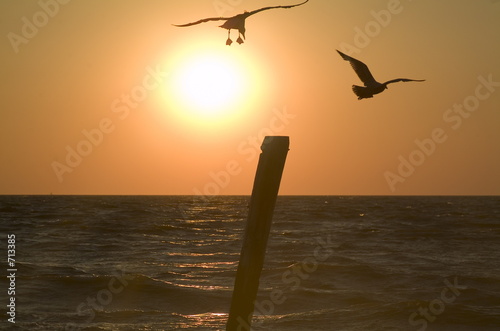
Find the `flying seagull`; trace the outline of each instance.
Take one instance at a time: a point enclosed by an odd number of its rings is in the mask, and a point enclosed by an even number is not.
[[[359,100],[366,98],[372,98],[374,94],[379,94],[389,87],[386,86],[391,83],[400,82],[407,82],[412,81],[421,82],[426,80],[420,80],[401,78],[390,80],[384,83],[380,83],[376,81],[366,65],[362,62],[347,55],[337,50],[337,51],[344,60],[349,61],[352,67],[360,79],[364,83],[364,87],[355,85],[352,86],[353,91],[357,96]]]
[[[231,29],[238,30],[239,34],[237,41],[240,45],[244,42],[241,37],[245,38],[245,19],[252,15],[265,10],[280,8],[290,8],[302,5],[310,0],[307,0],[299,4],[283,6],[274,6],[261,8],[250,12],[245,11],[244,13],[236,15],[232,17],[215,17],[202,19],[195,22],[179,25],[173,25],[179,27],[185,27],[195,25],[206,22],[211,21],[225,21],[220,27],[228,30],[228,38],[225,44],[231,46],[232,42],[230,37],[230,33]]]

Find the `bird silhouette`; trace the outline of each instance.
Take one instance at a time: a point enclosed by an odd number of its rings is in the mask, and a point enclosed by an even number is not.
[[[230,33],[232,29],[238,30],[239,34],[237,41],[241,45],[244,41],[246,29],[245,28],[245,20],[250,16],[265,10],[281,8],[285,9],[294,7],[302,5],[310,0],[307,0],[299,4],[294,5],[278,6],[274,6],[261,8],[250,12],[245,11],[244,13],[240,14],[230,17],[215,17],[202,19],[195,22],[185,24],[177,25],[173,24],[174,26],[179,27],[185,27],[207,22],[210,21],[217,21],[222,20],[226,21],[218,27],[220,27],[228,30],[228,38],[226,42],[226,45],[230,46],[233,42],[230,37]]]
[[[349,61],[352,67],[360,79],[364,83],[364,87],[355,85],[352,86],[353,91],[357,96],[359,100],[366,98],[372,98],[374,94],[379,94],[389,87],[386,86],[391,83],[400,82],[408,82],[410,81],[421,82],[426,80],[419,80],[403,78],[399,78],[388,81],[384,83],[380,83],[376,81],[366,65],[362,62],[347,55],[337,50],[337,51],[344,60]]]

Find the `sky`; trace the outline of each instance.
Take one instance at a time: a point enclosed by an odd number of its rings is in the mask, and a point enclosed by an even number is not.
[[[246,19],[246,41],[239,46],[237,31],[231,31],[232,46],[226,46],[227,32],[214,21],[188,27],[173,27],[208,17],[226,17],[268,6],[297,4],[300,0],[21,0],[0,1],[1,60],[0,194],[39,194],[208,195],[251,194],[261,143],[266,135],[290,136],[290,147],[280,187],[281,195],[500,195],[500,0],[365,0],[311,0],[298,8],[265,10]],[[357,100],[350,87],[361,83],[349,64],[338,55],[337,49],[366,63],[377,80],[383,82],[397,77],[423,79],[427,81],[390,84],[388,89],[370,99]]]

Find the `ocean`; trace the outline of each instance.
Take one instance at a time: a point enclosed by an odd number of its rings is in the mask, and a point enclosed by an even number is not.
[[[0,284],[2,315],[1,330],[224,330],[226,323],[250,200],[249,196],[220,196],[207,198],[192,196],[0,196],[0,227],[3,277]],[[434,196],[280,196],[277,201],[252,325],[254,330],[294,331],[303,330],[416,330],[473,331],[500,330],[500,197]]]

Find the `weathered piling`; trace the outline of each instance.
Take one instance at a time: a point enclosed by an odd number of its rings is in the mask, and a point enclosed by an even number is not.
[[[254,309],[254,302],[256,298],[260,276],[263,265],[274,209],[284,166],[289,147],[289,136],[266,136],[261,147],[262,152],[260,156],[253,187],[248,218],[238,267],[235,282],[228,321],[226,327],[226,331],[250,330]]]

